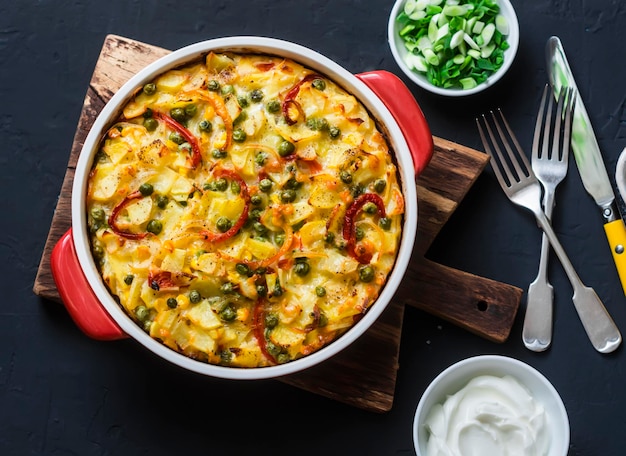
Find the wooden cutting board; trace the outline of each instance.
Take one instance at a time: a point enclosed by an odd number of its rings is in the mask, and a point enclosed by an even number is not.
[[[392,407],[397,375],[400,343],[405,304],[417,307],[494,342],[504,342],[509,336],[523,291],[516,287],[450,268],[426,259],[424,255],[439,232],[484,168],[488,160],[488,155],[455,143],[434,137],[435,148],[433,158],[417,182],[419,212],[417,237],[412,259],[405,277],[392,301],[376,323],[358,340],[338,355],[304,372],[281,378],[281,381],[323,396],[370,411],[380,412],[389,411]],[[88,131],[105,104],[122,85],[139,70],[170,51],[119,36],[110,35],[106,38],[89,86],[75,136],[65,176],[33,288],[35,294],[47,299],[61,302],[50,269],[50,254],[57,241],[71,226],[71,191],[76,163]]]

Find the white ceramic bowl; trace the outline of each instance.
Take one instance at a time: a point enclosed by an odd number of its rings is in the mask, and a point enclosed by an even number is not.
[[[455,97],[466,96],[478,93],[492,86],[503,77],[510,67],[515,58],[519,44],[519,24],[515,10],[509,0],[498,0],[500,7],[500,13],[507,19],[509,27],[509,34],[507,38],[510,47],[504,52],[504,62],[502,66],[484,82],[471,89],[445,88],[437,87],[430,83],[424,75],[415,71],[411,70],[405,62],[405,58],[409,53],[404,44],[403,40],[399,34],[399,27],[396,18],[403,11],[406,0],[397,0],[394,5],[389,16],[388,29],[388,41],[393,56],[401,70],[415,83],[426,90],[439,95]]]
[[[72,196],[72,229],[54,249],[52,259],[53,274],[64,303],[81,329],[96,338],[109,340],[124,337],[131,337],[159,356],[186,369],[210,376],[234,379],[257,379],[278,377],[306,369],[336,354],[361,336],[378,318],[391,300],[408,266],[417,227],[417,197],[414,182],[416,174],[426,166],[432,154],[432,137],[425,120],[410,92],[398,78],[390,73],[371,72],[367,74],[353,75],[336,63],[312,50],[289,42],[269,38],[244,36],[222,38],[194,44],[178,50],[146,67],[129,80],[110,100],[97,118],[86,139],[76,167]],[[120,110],[139,87],[165,71],[199,59],[211,51],[248,52],[275,55],[290,58],[327,76],[353,94],[365,105],[387,134],[397,162],[406,206],[402,239],[395,265],[377,301],[357,323],[335,342],[310,355],[289,363],[269,367],[244,369],[213,365],[197,361],[172,350],[151,337],[129,318],[109,292],[102,280],[92,257],[89,245],[85,207],[85,200],[89,173],[103,133],[117,117]],[[385,98],[398,106],[395,117],[378,93],[383,96],[390,91]],[[408,104],[413,103],[412,117],[402,118]],[[404,135],[400,123],[411,127],[413,133]],[[416,147],[409,148],[409,141]]]
[[[568,452],[570,433],[569,423],[567,413],[559,394],[553,386],[542,374],[532,367],[518,360],[508,357],[496,355],[482,355],[460,361],[441,372],[430,384],[422,395],[417,408],[413,424],[413,439],[417,456],[426,456],[426,450],[428,439],[428,432],[424,425],[430,411],[434,405],[443,403],[448,396],[454,394],[466,385],[472,378],[482,375],[492,375],[500,377],[505,375],[509,375],[515,378],[528,389],[534,399],[544,407],[547,418],[551,443],[549,456],[566,456]]]

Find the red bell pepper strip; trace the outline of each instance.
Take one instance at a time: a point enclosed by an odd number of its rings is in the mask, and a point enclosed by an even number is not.
[[[138,190],[128,194],[113,210],[108,219],[108,223],[112,231],[119,236],[123,237],[127,239],[135,240],[139,240],[145,238],[148,234],[147,232],[139,233],[133,233],[123,230],[117,226],[117,218],[122,209],[124,209],[128,204],[134,200],[142,197],[143,195]]]
[[[250,196],[246,182],[234,171],[226,169],[219,168],[213,173],[217,177],[227,177],[237,182],[240,187],[240,197],[242,197],[244,201],[244,207],[238,219],[229,230],[223,233],[215,233],[209,230],[204,230],[200,231],[200,235],[204,236],[206,240],[213,242],[219,242],[230,238],[238,232],[247,220],[250,203]]]
[[[347,243],[347,249],[350,255],[362,264],[368,264],[371,260],[372,256],[369,252],[360,253],[355,250],[356,242],[356,218],[366,203],[371,202],[376,205],[380,217],[386,217],[386,212],[383,200],[378,195],[371,193],[366,193],[361,195],[350,204],[344,217],[343,232],[343,236]]]
[[[282,104],[282,111],[286,121],[288,125],[294,125],[297,121],[290,117],[289,110],[292,105],[297,108],[300,113],[303,113],[302,109],[295,99],[299,92],[301,86],[308,81],[312,81],[316,79],[322,79],[321,75],[313,73],[306,76],[292,87],[286,94]]]
[[[148,277],[148,283],[151,288],[156,291],[177,291],[181,287],[189,285],[189,281],[196,277],[190,274],[182,272],[173,272],[161,270],[162,271],[150,271]]]
[[[167,126],[176,131],[191,145],[192,151],[191,162],[191,167],[195,169],[200,164],[202,159],[200,147],[196,138],[189,130],[168,115],[154,111],[153,116],[163,121]]]
[[[277,362],[273,355],[267,350],[267,341],[265,337],[265,299],[259,298],[255,305],[253,319],[253,324],[254,328],[253,332],[262,353],[265,358],[272,364],[277,364]]]

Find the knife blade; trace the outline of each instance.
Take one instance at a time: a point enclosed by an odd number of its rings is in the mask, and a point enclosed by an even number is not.
[[[605,232],[624,293],[626,294],[626,228],[618,209],[614,192],[609,179],[595,134],[575,81],[561,42],[558,37],[553,36],[548,39],[546,46],[547,67],[550,83],[556,97],[563,87],[568,87],[573,89],[577,95],[572,128],[571,146],[582,182],[586,190],[593,198],[596,204],[600,207],[604,223]]]

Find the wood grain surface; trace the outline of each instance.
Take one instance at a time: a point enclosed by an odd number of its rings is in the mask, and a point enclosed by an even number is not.
[[[493,342],[503,342],[508,338],[523,292],[519,288],[440,265],[424,258],[428,248],[489,161],[485,154],[435,136],[435,149],[433,159],[417,181],[418,207],[418,230],[412,259],[405,277],[391,303],[375,324],[361,337],[349,347],[333,358],[304,372],[281,378],[283,382],[350,405],[374,412],[386,412],[392,408],[398,367],[399,351],[405,305],[411,305],[448,321]],[[146,65],[169,53],[167,50],[119,36],[109,35],[105,41],[88,89],[70,155],[67,169],[33,288],[34,293],[46,299],[61,302],[50,269],[50,255],[57,241],[71,226],[71,191],[76,163],[87,134],[97,115],[112,96],[129,78]]]

